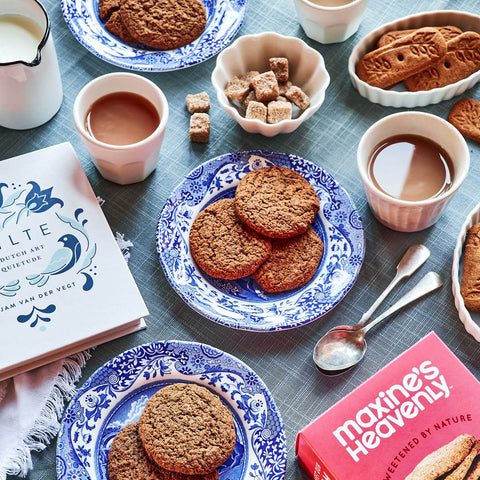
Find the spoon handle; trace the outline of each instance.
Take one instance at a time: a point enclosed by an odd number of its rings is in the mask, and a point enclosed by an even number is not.
[[[412,302],[429,293],[442,286],[443,282],[439,275],[434,272],[429,272],[408,292],[399,300],[382,314],[364,326],[363,329],[364,335],[373,327],[384,319]]]
[[[407,250],[397,266],[397,272],[394,278],[383,292],[369,309],[369,310],[364,313],[359,322],[358,327],[364,326],[378,307],[392,290],[402,279],[410,276],[419,268],[423,265],[430,255],[429,249],[423,245],[412,245]]]

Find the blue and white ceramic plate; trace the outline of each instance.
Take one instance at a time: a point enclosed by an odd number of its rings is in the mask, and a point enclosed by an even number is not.
[[[226,47],[232,40],[242,24],[248,0],[202,0],[207,11],[207,25],[201,36],[186,46],[176,49],[165,51],[153,50],[140,44],[131,44],[123,42],[106,30],[98,15],[98,0],[61,0],[63,14],[66,22],[73,34],[80,43],[92,53],[101,59],[125,69],[140,71],[172,71],[195,65],[208,59]]]
[[[287,455],[284,426],[280,414],[270,393],[260,378],[246,365],[237,358],[205,344],[174,341],[165,341],[138,346],[119,355],[97,370],[85,383],[66,409],[57,443],[57,480],[107,480],[107,457],[113,438],[126,425],[138,420],[149,398],[162,387],[178,382],[195,383],[205,387],[217,394],[232,413],[234,419],[237,439],[234,451],[229,459],[218,468],[220,480],[282,480],[285,473]]]
[[[322,168],[295,155],[258,150],[230,153],[217,157],[197,167],[174,190],[162,210],[156,232],[157,249],[163,269],[169,282],[186,303],[207,318],[233,328],[257,331],[271,331],[292,328],[311,322],[331,310],[345,296],[356,280],[364,258],[365,246],[363,226],[359,214],[346,191]],[[233,281],[216,279],[205,274],[192,259],[189,247],[189,234],[191,225],[200,211],[213,202],[222,198],[234,197],[235,189],[241,178],[251,170],[270,165],[279,165],[293,169],[305,177],[314,187],[320,199],[321,208],[312,225],[324,243],[324,254],[314,278],[304,286],[287,292],[272,294],[266,293],[256,284],[251,276]]]

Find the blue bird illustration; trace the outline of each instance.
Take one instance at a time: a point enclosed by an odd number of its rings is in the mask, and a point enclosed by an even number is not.
[[[46,284],[50,277],[50,276],[62,274],[72,268],[78,261],[81,255],[81,245],[78,239],[73,234],[65,234],[57,240],[64,245],[60,248],[52,255],[48,265],[41,273],[30,275],[26,277],[31,285],[36,285],[40,287]]]

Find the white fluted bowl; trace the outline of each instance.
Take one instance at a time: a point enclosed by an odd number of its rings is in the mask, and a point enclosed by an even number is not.
[[[460,319],[464,325],[467,332],[471,334],[480,343],[480,313],[474,312],[470,312],[465,306],[463,298],[460,293],[460,289],[462,273],[464,245],[468,229],[472,226],[480,221],[480,202],[468,215],[460,230],[456,243],[454,251],[452,269],[452,289],[455,305],[458,311]]]
[[[216,65],[212,73],[211,80],[217,94],[218,102],[230,117],[240,124],[245,131],[252,133],[259,133],[269,137],[282,133],[289,133],[293,131],[302,123],[313,115],[321,106],[325,98],[325,92],[330,80],[322,55],[298,38],[283,36],[270,31],[259,34],[242,36],[218,55]],[[272,57],[285,57],[289,60],[290,74],[290,81],[302,89],[310,98],[311,105],[296,117],[289,120],[284,120],[276,124],[268,124],[259,120],[247,119],[240,113],[240,109],[226,97],[224,90],[228,82],[235,76],[240,76],[249,71],[255,70],[261,73],[269,70],[268,61]]]
[[[376,43],[380,36],[387,32],[394,30],[413,29],[428,26],[455,25],[465,31],[474,31],[480,33],[480,16],[466,12],[456,11],[436,11],[421,13],[405,17],[380,27],[362,39],[353,49],[348,62],[348,68],[352,83],[361,95],[374,103],[380,104],[384,106],[412,108],[435,104],[461,94],[468,89],[474,86],[480,79],[480,70],[468,77],[453,84],[427,91],[409,92],[401,84],[388,90],[374,87],[359,79],[356,73],[356,64],[366,53],[376,48]]]

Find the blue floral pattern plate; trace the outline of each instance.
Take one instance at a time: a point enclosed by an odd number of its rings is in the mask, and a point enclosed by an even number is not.
[[[225,154],[208,161],[195,169],[176,187],[164,206],[159,219],[156,234],[157,249],[161,263],[168,281],[185,302],[207,318],[233,328],[256,331],[271,331],[292,328],[306,324],[322,316],[336,306],[354,284],[364,259],[365,245],[363,226],[359,214],[346,191],[322,168],[300,157],[289,154],[257,150]],[[189,232],[194,219],[201,210],[216,200],[234,197],[235,189],[241,178],[251,170],[270,165],[278,165],[290,168],[303,175],[314,187],[320,199],[321,208],[312,225],[324,243],[324,254],[314,278],[304,286],[287,292],[272,294],[266,293],[256,284],[251,276],[232,281],[217,279],[209,276],[199,269],[191,256],[189,248]]]
[[[175,341],[163,341],[139,346],[120,354],[98,369],[85,383],[66,409],[57,443],[57,480],[107,480],[107,457],[113,438],[126,425],[138,420],[149,398],[162,387],[178,382],[195,383],[205,387],[217,394],[232,413],[234,419],[237,439],[234,451],[229,459],[218,468],[220,480],[282,480],[285,473],[287,456],[284,426],[280,414],[270,393],[260,378],[245,364],[233,356],[205,344]]]
[[[77,40],[92,53],[101,59],[110,63],[126,69],[140,71],[172,71],[195,65],[204,61],[215,55],[230,43],[242,24],[246,9],[248,0],[202,0],[207,11],[207,23],[205,29],[199,38],[187,45],[180,48],[165,51],[153,50],[140,44],[132,44],[123,42],[106,30],[103,23],[98,14],[98,0],[61,0],[63,15],[68,26]]]

